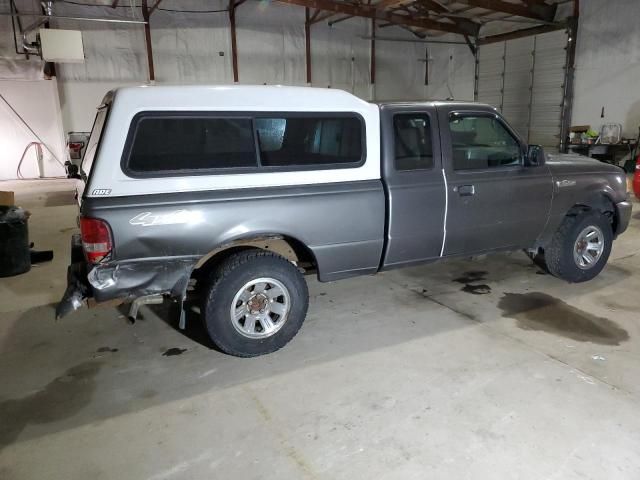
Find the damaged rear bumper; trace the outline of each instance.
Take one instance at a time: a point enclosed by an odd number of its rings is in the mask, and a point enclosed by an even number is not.
[[[79,234],[73,234],[71,242],[71,263],[68,267],[67,272],[67,287],[61,300],[56,307],[56,319],[61,318],[85,305],[85,301],[91,296],[91,288],[87,280],[87,267],[82,250],[81,240]]]
[[[175,257],[129,260],[88,266],[82,255],[79,239],[74,237],[72,244],[72,264],[68,267],[67,288],[56,309],[56,317],[60,318],[85,305],[87,299],[92,298],[97,304],[114,300],[131,301],[137,298],[152,295],[167,295],[177,298],[184,298],[192,271],[197,261],[197,257]],[[78,260],[78,248],[80,248],[80,260]]]

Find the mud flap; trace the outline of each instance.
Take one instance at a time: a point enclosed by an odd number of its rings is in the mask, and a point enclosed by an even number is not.
[[[87,280],[87,268],[82,249],[80,236],[76,234],[72,236],[71,247],[71,263],[68,268],[67,273],[67,288],[62,298],[56,307],[56,320],[61,318],[85,305],[85,300],[91,296],[91,288]]]

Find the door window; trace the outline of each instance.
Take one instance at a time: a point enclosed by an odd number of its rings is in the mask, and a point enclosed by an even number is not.
[[[428,115],[422,114],[397,114],[393,118],[394,131],[395,169],[400,171],[430,169],[434,166],[433,158],[432,143],[430,124]]]
[[[453,170],[487,169],[518,165],[521,163],[522,154],[519,142],[515,138],[497,118],[488,116],[458,115],[454,114],[449,118],[453,155]]]

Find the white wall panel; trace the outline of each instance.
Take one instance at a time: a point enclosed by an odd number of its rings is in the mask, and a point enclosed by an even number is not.
[[[535,40],[535,65],[533,74],[532,93],[532,100],[530,116],[529,143],[550,146],[558,146],[560,142],[561,119],[565,77],[567,32],[562,30],[537,36]]]
[[[589,124],[597,131],[603,123],[622,123],[624,136],[636,138],[640,124],[640,0],[618,0],[605,2],[600,0],[582,0],[580,6],[580,15],[577,46],[575,91],[572,124],[576,125]],[[604,106],[604,118],[600,117]]]
[[[451,97],[457,100],[473,101],[475,59],[467,45],[447,45],[429,44],[430,68],[429,85],[426,98],[433,99],[445,99]],[[441,38],[452,40],[461,40],[453,35],[448,35]]]
[[[269,4],[261,2],[247,2],[236,9],[237,39],[238,49],[239,83],[250,84],[271,84],[304,85],[306,80],[304,21],[304,8],[294,8],[281,4]],[[224,33],[229,37],[229,30],[224,28]]]
[[[562,30],[534,36],[481,46],[479,56],[478,81],[478,100],[493,105],[498,108],[516,131],[529,143],[557,148],[560,142],[561,114],[565,71],[567,35],[566,31]]]
[[[152,42],[156,83],[228,83],[233,81],[231,61],[231,45],[229,31],[229,20],[227,13],[178,13],[159,10],[151,15]],[[180,4],[181,9],[203,9],[202,2],[191,2]],[[222,2],[213,1],[207,4],[204,8],[215,10],[223,8]],[[145,63],[144,68],[145,73],[147,68]]]
[[[330,27],[325,21],[312,25],[311,34],[312,86],[340,88],[360,96],[366,99],[370,99],[370,42],[362,37],[370,34],[370,22],[365,19],[350,19]]]
[[[372,88],[370,74],[370,40],[363,38],[371,35],[371,21],[366,19],[354,18],[329,26],[325,20],[311,26],[312,86],[343,89],[368,100],[445,98],[472,99],[474,62],[466,45],[429,45],[429,86],[424,85],[425,51],[427,44],[416,42],[403,43],[376,41],[376,86]],[[157,84],[224,84],[233,82],[229,20],[226,0],[164,0],[151,17],[151,33]],[[61,20],[54,20],[53,27],[82,30],[86,59],[85,64],[57,64],[60,103],[65,131],[88,131],[91,127],[96,107],[108,90],[116,87],[146,83],[148,76],[143,26]],[[236,11],[239,84],[306,85],[304,8],[269,2],[246,1]],[[11,36],[2,34],[0,38],[0,77],[41,78],[42,62],[36,59],[28,62],[14,54]],[[104,7],[91,7],[55,2],[55,12],[60,15],[142,19],[140,9],[132,9],[125,1],[116,9],[110,8],[111,0],[93,0]],[[399,28],[378,29],[378,35],[416,40],[415,36]],[[2,26],[10,25],[8,17],[1,17]],[[184,13],[168,12],[162,9],[193,11]],[[439,39],[461,39],[446,35]],[[26,7],[29,0],[18,0]]]
[[[508,120],[513,128],[526,140],[529,129],[529,114],[531,79],[533,64],[534,36],[518,39],[506,42],[505,59],[505,71],[502,113]]]
[[[376,46],[376,75],[375,98],[379,100],[400,100],[423,99],[427,97],[427,89],[425,85],[425,50],[426,44],[410,42],[393,42],[377,41]]]
[[[11,34],[12,33],[11,18],[7,16],[0,16],[0,79],[29,80],[37,80],[42,79],[42,61],[38,58],[31,57],[30,60],[26,60],[24,56],[15,53],[15,48],[14,41]],[[9,12],[9,3],[5,0],[0,0],[0,11]],[[17,47],[20,51],[20,46]]]
[[[36,178],[40,175],[45,176],[57,176],[64,175],[64,168],[57,160],[64,163],[64,143],[62,135],[62,123],[58,101],[56,80],[23,81],[5,80],[0,81],[0,93],[46,145],[51,151],[43,148],[43,168],[40,172],[34,148],[28,150],[20,171],[25,178]],[[0,98],[0,180],[17,178],[17,170],[20,159],[28,144],[38,140],[11,109]]]
[[[479,50],[478,81],[478,85],[477,100],[492,105],[502,111],[503,95],[504,65],[505,48],[506,44],[503,42],[481,46]]]

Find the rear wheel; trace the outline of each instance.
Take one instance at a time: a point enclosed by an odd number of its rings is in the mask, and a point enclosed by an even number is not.
[[[235,356],[246,357],[256,356],[276,351],[286,344],[295,336],[305,319],[308,306],[308,292],[305,280],[296,267],[286,259],[274,253],[253,249],[239,252],[227,257],[215,270],[205,296],[202,310],[206,329],[213,343],[224,352]]]
[[[554,235],[550,245],[545,251],[545,262],[550,273],[569,282],[581,282],[590,280],[599,274],[605,266],[611,251],[613,236],[611,224],[606,216],[596,211],[587,211],[574,216],[567,216]]]

